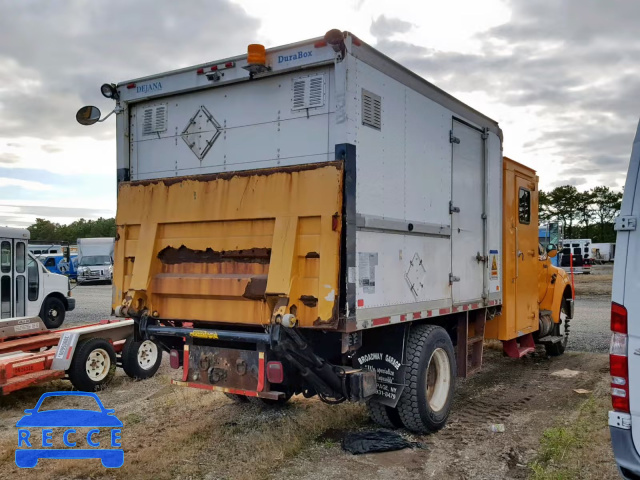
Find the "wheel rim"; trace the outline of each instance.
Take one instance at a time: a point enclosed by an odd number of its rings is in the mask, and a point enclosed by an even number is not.
[[[53,308],[49,309],[48,315],[51,320],[56,320],[59,314],[58,310],[56,308]]]
[[[148,370],[152,368],[155,364],[157,360],[158,356],[158,349],[156,344],[152,341],[146,340],[140,346],[138,350],[137,357],[138,365],[144,370]]]
[[[111,360],[106,350],[102,349],[96,349],[91,352],[86,362],[86,372],[89,378],[93,381],[98,382],[106,378],[110,370],[111,364]]]
[[[451,371],[449,358],[445,350],[441,348],[436,348],[432,354],[427,367],[426,391],[428,404],[431,410],[435,412],[442,410],[446,404],[449,394],[449,388],[451,381]]]

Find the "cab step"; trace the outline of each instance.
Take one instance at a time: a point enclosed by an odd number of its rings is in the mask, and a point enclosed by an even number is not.
[[[512,358],[521,358],[526,355],[535,351],[535,345],[533,335],[531,333],[509,340],[503,340],[503,352],[508,356]]]

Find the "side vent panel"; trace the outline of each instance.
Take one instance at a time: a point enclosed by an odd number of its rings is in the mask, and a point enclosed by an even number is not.
[[[149,135],[167,131],[167,104],[159,104],[144,109],[142,113],[143,117],[143,135]]]
[[[362,88],[362,124],[366,125],[378,130],[381,130],[381,97]]]
[[[311,108],[316,108],[324,106],[325,102],[325,78],[324,74],[316,74],[307,76],[295,77],[292,84],[292,109],[293,111]]]

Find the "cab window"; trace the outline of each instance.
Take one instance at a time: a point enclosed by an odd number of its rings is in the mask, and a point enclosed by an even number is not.
[[[520,187],[519,192],[519,222],[522,224],[530,224],[531,214],[531,194],[530,190]]]

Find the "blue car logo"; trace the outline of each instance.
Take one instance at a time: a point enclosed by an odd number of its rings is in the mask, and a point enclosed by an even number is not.
[[[95,393],[73,391],[75,392],[51,392],[43,394],[34,408],[25,410],[25,415],[17,422],[18,432],[18,447],[15,453],[15,464],[21,468],[32,468],[36,466],[39,459],[100,459],[105,468],[120,468],[124,462],[124,453],[120,443],[122,422],[114,415],[114,410],[105,408]],[[98,410],[77,409],[73,408],[40,411],[42,404],[48,397],[88,397],[97,403]],[[53,448],[53,428],[64,429],[62,440],[66,448]],[[96,437],[101,433],[101,429],[110,429],[110,448],[105,448]],[[75,448],[78,442],[86,440],[88,448]],[[74,428],[87,428],[91,428],[85,435],[78,432]],[[30,428],[39,429],[34,432]]]

